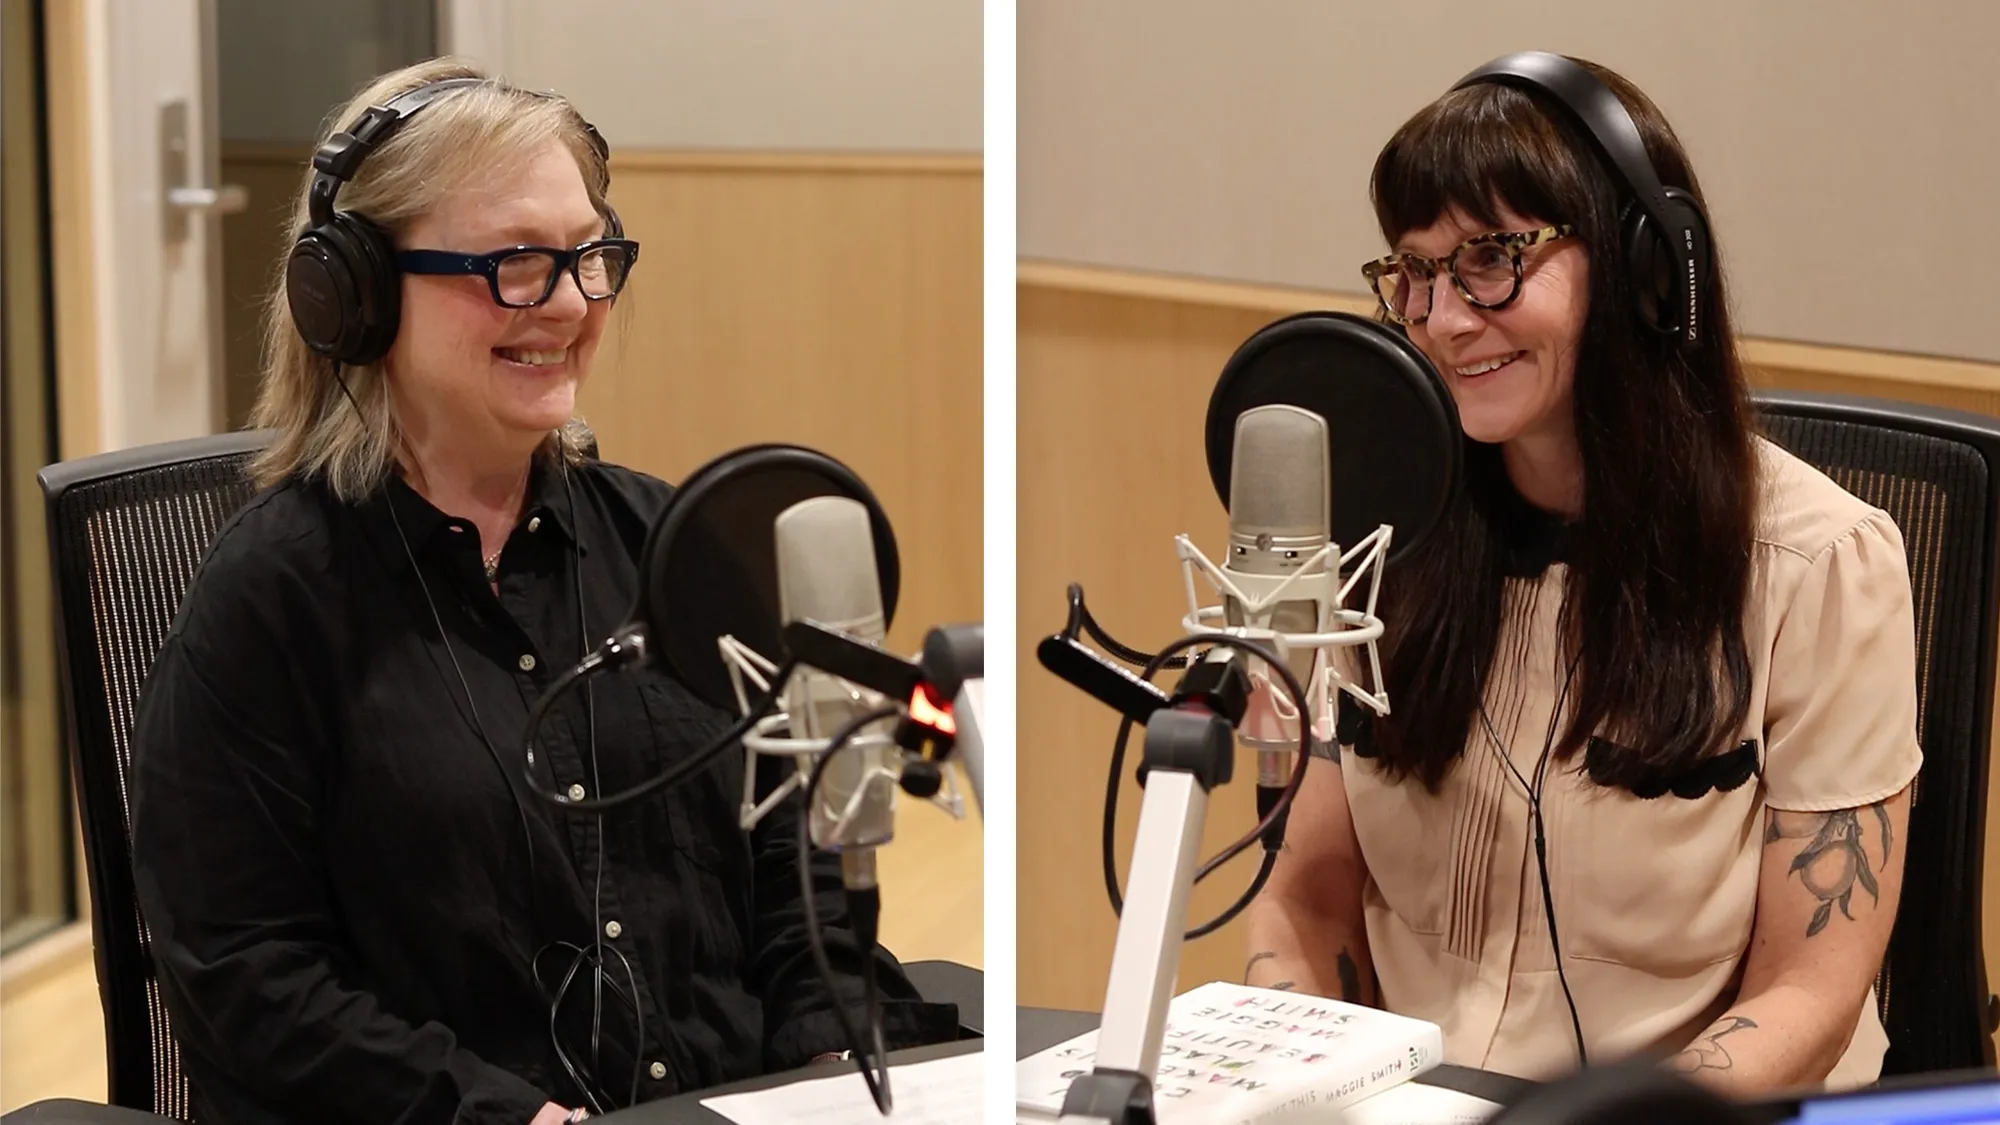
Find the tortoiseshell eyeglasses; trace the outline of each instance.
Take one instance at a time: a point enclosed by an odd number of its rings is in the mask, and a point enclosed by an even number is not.
[[[1574,235],[1573,227],[1566,224],[1525,232],[1493,232],[1469,238],[1442,259],[1406,253],[1390,255],[1364,264],[1362,269],[1388,318],[1399,325],[1424,323],[1430,313],[1434,280],[1441,271],[1450,277],[1456,291],[1471,305],[1485,309],[1502,309],[1511,303],[1521,290],[1523,251],[1529,247]]]

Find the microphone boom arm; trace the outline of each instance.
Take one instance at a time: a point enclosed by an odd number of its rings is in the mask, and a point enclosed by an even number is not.
[[[1178,971],[1189,895],[1200,868],[1198,851],[1212,789],[1231,780],[1236,725],[1247,705],[1243,657],[1271,661],[1278,655],[1254,641],[1224,635],[1216,643],[1233,651],[1223,665],[1195,662],[1166,705],[1146,715],[1141,779],[1143,794],[1127,894],[1119,918],[1093,1070],[1073,1080],[1060,1110],[1059,1125],[1157,1125],[1153,1088],[1161,1057],[1166,1017]],[[1293,777],[1269,815],[1279,816],[1296,792],[1308,761],[1307,732],[1302,729]],[[1165,648],[1145,670],[1149,676],[1176,651],[1199,646],[1212,633],[1184,637]],[[1297,703],[1303,706],[1304,687],[1281,659],[1271,665]],[[1067,679],[1083,666],[1070,659],[1050,666]],[[1043,642],[1044,659],[1073,650]]]

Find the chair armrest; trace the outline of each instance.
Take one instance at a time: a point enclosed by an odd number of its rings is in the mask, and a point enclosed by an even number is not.
[[[0,1117],[0,1125],[162,1125],[174,1120],[133,1109],[70,1099],[49,1099],[20,1107]]]
[[[972,1036],[983,1035],[983,1019],[984,981],[983,972],[965,965],[945,960],[928,960],[904,964],[905,974],[927,1002],[957,1004],[961,1031]]]

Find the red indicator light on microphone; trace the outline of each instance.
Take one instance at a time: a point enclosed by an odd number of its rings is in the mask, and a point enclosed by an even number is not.
[[[946,735],[955,735],[955,726],[949,701],[942,700],[935,696],[930,685],[920,683],[912,694],[909,705],[909,717],[914,721]]]

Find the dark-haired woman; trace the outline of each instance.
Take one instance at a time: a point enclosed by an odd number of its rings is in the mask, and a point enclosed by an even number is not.
[[[1919,770],[1912,598],[1901,535],[1891,520],[1756,433],[1719,269],[1701,294],[1699,342],[1673,341],[1645,321],[1618,232],[1629,192],[1556,101],[1515,85],[1479,82],[1450,92],[1405,123],[1379,155],[1371,185],[1379,225],[1394,254],[1366,267],[1390,318],[1435,362],[1455,399],[1468,447],[1468,488],[1435,535],[1384,583],[1384,683],[1394,708],[1338,749],[1338,768],[1310,769],[1269,888],[1251,913],[1248,982],[1375,1004],[1442,1024],[1449,1061],[1536,1078],[1624,1056],[1651,1055],[1733,1092],[1873,1080],[1887,1042],[1871,994],[1898,905],[1910,784]],[[1660,181],[1701,197],[1681,145],[1651,101],[1615,73],[1582,63],[1629,111]]]

